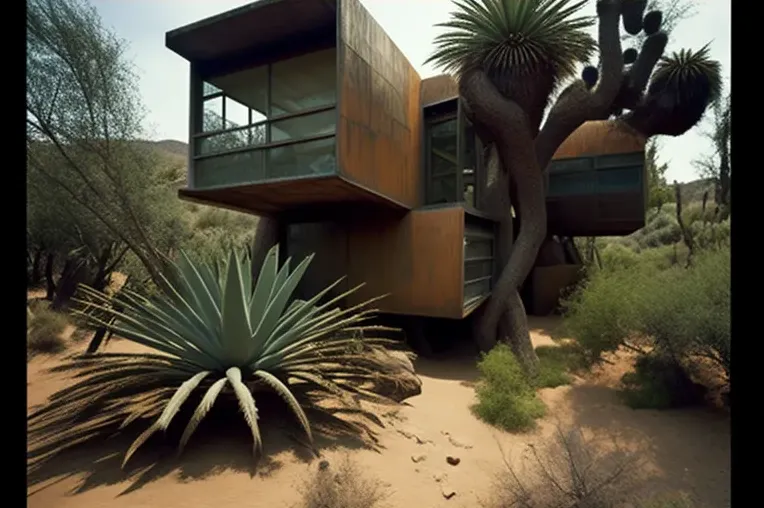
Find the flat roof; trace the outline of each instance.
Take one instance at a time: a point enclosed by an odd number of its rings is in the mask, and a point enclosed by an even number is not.
[[[337,0],[260,0],[243,6],[196,22],[173,30],[166,33],[166,47],[190,61],[203,62],[229,57],[254,48],[270,46],[286,41],[336,29]]]

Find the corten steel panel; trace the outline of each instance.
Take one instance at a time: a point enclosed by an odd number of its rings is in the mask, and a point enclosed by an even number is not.
[[[420,159],[421,115],[419,99],[421,81],[418,74],[385,32],[374,20],[358,0],[341,0],[339,11],[339,74],[341,82],[339,90],[339,111],[337,144],[338,164],[342,176],[403,204],[411,209],[422,203]]]
[[[554,154],[553,159],[603,155],[610,154],[639,152],[645,150],[646,138],[642,135],[621,122],[603,121],[590,121],[583,124],[564,141]]]
[[[365,281],[365,286],[349,298],[348,304],[354,304],[382,294],[390,294],[376,305],[381,311],[387,313],[460,319],[463,315],[464,208],[458,206],[440,209],[411,211],[400,221],[361,222],[348,225],[348,282],[351,287]]]
[[[181,189],[178,196],[184,199],[255,214],[270,215],[301,209],[306,207],[332,204],[337,205],[345,204],[350,207],[355,203],[365,203],[390,207],[392,202],[385,198],[344,180],[338,176],[301,178],[204,190]],[[406,210],[401,205],[397,205],[402,210]]]
[[[449,75],[444,74],[428,78],[423,79],[421,85],[421,103],[422,107],[432,104],[438,103],[458,96],[458,86],[456,81]]]

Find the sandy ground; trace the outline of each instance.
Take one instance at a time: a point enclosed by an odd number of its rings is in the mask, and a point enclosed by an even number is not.
[[[621,447],[644,450],[646,459],[643,472],[655,478],[650,484],[653,491],[680,491],[690,494],[702,507],[719,508],[730,506],[730,439],[729,416],[705,410],[659,411],[629,409],[618,402],[614,388],[628,365],[618,364],[578,380],[571,386],[543,390],[540,394],[550,410],[536,430],[526,434],[511,435],[497,430],[477,420],[468,409],[474,401],[475,363],[471,354],[452,351],[439,358],[418,361],[417,367],[423,382],[422,394],[410,400],[411,404],[385,416],[386,428],[381,431],[381,453],[362,448],[349,443],[323,442],[322,456],[331,463],[348,453],[365,471],[390,486],[389,508],[477,507],[485,499],[503,463],[499,443],[512,464],[519,464],[528,444],[543,444],[553,437],[557,424],[580,426],[585,436],[605,442],[616,438]],[[128,445],[115,439],[99,450],[88,449],[49,470],[46,477],[28,480],[28,507],[33,508],[160,507],[209,508],[225,506],[256,508],[293,506],[299,499],[298,487],[317,466],[277,429],[264,429],[267,459],[257,475],[250,476],[250,444],[245,427],[224,432],[207,432],[193,438],[187,453],[177,460],[172,455],[155,462],[161,452],[146,451],[136,469],[120,473],[118,452]],[[59,360],[49,357],[33,358],[28,370],[28,408],[44,402],[51,393],[66,386],[66,380],[44,372]],[[535,345],[551,344],[557,319],[544,318],[531,320]],[[135,346],[114,340],[108,350],[127,350]],[[453,467],[446,462],[446,456],[459,457],[460,463]],[[443,496],[444,487],[457,493],[448,500]]]

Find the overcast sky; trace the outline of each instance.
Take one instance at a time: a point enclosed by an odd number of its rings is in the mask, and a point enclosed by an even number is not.
[[[188,65],[186,61],[164,47],[164,33],[173,29],[251,2],[242,0],[92,0],[107,26],[130,44],[129,54],[138,69],[143,100],[148,110],[148,127],[153,139],[172,139],[187,141],[188,131]],[[434,25],[447,19],[451,8],[451,0],[360,0],[404,53],[423,78],[440,73],[434,67],[422,65],[432,49],[432,41],[439,31]],[[721,62],[725,79],[729,84],[730,66],[730,0],[697,0],[696,14],[680,24],[672,35],[669,50],[683,48],[698,49],[711,41],[711,56]],[[701,134],[705,126],[701,125],[680,138],[662,138],[661,160],[669,163],[668,179],[683,181],[696,179],[691,163],[693,159],[710,150],[709,144]],[[593,15],[595,0],[590,0],[589,11]]]

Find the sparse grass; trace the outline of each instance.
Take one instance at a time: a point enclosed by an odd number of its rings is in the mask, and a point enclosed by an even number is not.
[[[490,501],[483,503],[485,508],[567,508],[575,506],[581,508],[612,508],[633,499],[633,492],[639,481],[639,455],[632,453],[626,453],[618,449],[608,453],[598,451],[591,442],[587,442],[578,429],[558,429],[556,439],[541,449],[531,445],[522,472],[516,470],[505,456],[504,462],[507,469],[497,475]]]
[[[540,363],[540,370],[538,378],[535,381],[535,385],[540,388],[552,388],[563,385],[569,384],[573,381],[570,373],[579,370],[585,366],[583,354],[580,348],[574,343],[564,343],[553,346],[540,346],[535,349]]]
[[[534,427],[536,419],[545,415],[546,408],[541,400],[536,396],[535,388],[528,380],[521,366],[508,346],[504,344],[499,344],[483,357],[478,364],[481,375],[476,391],[478,401],[471,409],[476,416],[488,423],[508,431],[525,431]]]
[[[360,469],[361,468],[346,455],[336,466],[332,466],[326,461],[321,461],[317,470],[301,487],[301,502],[294,508],[382,508],[384,502],[389,496],[389,492],[385,486],[377,480],[366,476]]]
[[[29,357],[39,353],[50,354],[62,351],[65,347],[65,342],[61,336],[68,323],[67,319],[65,315],[48,309],[43,306],[37,306],[35,310],[29,310],[27,324],[27,348]]]

